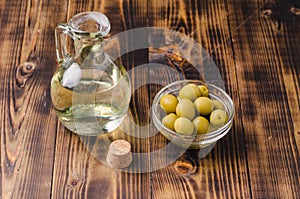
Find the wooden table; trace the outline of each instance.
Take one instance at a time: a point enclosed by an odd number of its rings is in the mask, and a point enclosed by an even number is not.
[[[217,1],[169,0],[136,0],[70,1],[0,0],[1,26],[0,83],[0,125],[1,139],[0,192],[3,198],[172,198],[300,198],[300,137],[299,92],[300,32],[299,1],[227,0]],[[225,89],[233,99],[236,111],[233,128],[223,139],[218,142],[210,154],[203,159],[197,158],[197,150],[188,150],[176,161],[167,167],[151,172],[139,173],[121,172],[107,167],[90,154],[77,135],[70,132],[59,123],[51,103],[49,88],[51,78],[56,68],[54,30],[58,23],[67,22],[70,17],[82,11],[98,11],[107,15],[112,25],[111,35],[134,28],[151,26],[171,29],[179,31],[198,41],[216,63],[225,82]],[[145,84],[134,93],[131,100],[130,111],[138,126],[133,130],[138,133],[149,133],[143,126],[147,125],[151,119],[149,110],[154,96],[160,87],[156,85]],[[168,142],[162,135],[158,134],[148,139],[132,138],[133,150],[146,153]],[[148,61],[148,49],[127,54],[125,65],[129,70]],[[132,82],[147,81],[151,71],[131,72]]]

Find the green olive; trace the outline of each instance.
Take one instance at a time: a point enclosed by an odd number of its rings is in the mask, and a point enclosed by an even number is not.
[[[197,134],[204,134],[208,132],[209,125],[209,121],[205,118],[201,116],[197,117],[193,120],[193,122],[194,126],[197,131]]]
[[[174,123],[177,118],[177,116],[173,113],[171,113],[169,114],[164,117],[163,116],[162,123],[163,125],[169,129],[173,131],[174,131]]]
[[[180,89],[179,94],[179,98],[184,99],[188,99],[192,101],[194,101],[196,98],[201,96],[201,92],[199,88],[194,84],[188,84],[186,85]]]
[[[201,94],[201,96],[206,97],[210,96],[209,95],[209,92],[207,87],[203,85],[199,85],[201,86],[198,86],[200,90]]]
[[[212,100],[210,98],[206,97],[201,97],[197,98],[194,102],[194,105],[196,109],[200,114],[201,115],[209,115],[213,109],[213,107]]]
[[[225,111],[225,107],[221,101],[217,100],[212,100],[213,105],[213,109],[216,110],[216,109],[220,109]]]
[[[211,113],[210,118],[210,123],[215,126],[220,127],[227,123],[228,119],[228,117],[225,111],[218,109],[216,110],[215,110]]]
[[[183,117],[180,117],[176,119],[174,124],[174,128],[176,132],[180,134],[189,135],[193,134],[194,130],[194,126],[192,122],[188,119]]]
[[[174,95],[170,94],[165,94],[165,95],[161,97],[160,102],[161,107],[168,113],[171,113],[176,111],[176,107],[178,103],[178,100]]]
[[[192,120],[195,116],[195,109],[193,103],[193,102],[188,99],[181,99],[177,105],[176,109],[176,113],[178,117],[184,117],[190,120]]]

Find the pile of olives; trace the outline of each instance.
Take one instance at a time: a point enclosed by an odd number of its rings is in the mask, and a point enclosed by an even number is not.
[[[162,119],[162,124],[169,129],[176,132],[180,134],[189,135],[196,133],[199,135],[208,133],[213,131],[221,127],[226,124],[228,120],[228,116],[225,110],[223,103],[218,100],[210,98],[208,89],[205,85],[201,85],[197,86],[196,84],[190,83],[181,88],[177,97],[173,94],[166,94],[161,97],[160,101],[160,105],[166,114]]]

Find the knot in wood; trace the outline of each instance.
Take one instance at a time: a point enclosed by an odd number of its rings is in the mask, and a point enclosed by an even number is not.
[[[293,14],[297,16],[300,15],[300,8],[299,8],[292,6],[290,9],[290,10]]]
[[[26,82],[33,74],[36,68],[36,65],[34,63],[30,62],[26,62],[21,65],[17,67],[16,76],[17,85],[20,87],[24,87],[24,86]]]
[[[20,73],[20,75],[27,77],[31,75],[32,75],[32,74],[34,71],[36,67],[36,65],[34,63],[30,62],[26,62],[21,65],[17,67],[19,68],[18,69]]]
[[[271,9],[267,9],[263,11],[263,15],[266,16],[271,16],[272,12],[272,10]]]
[[[174,166],[176,170],[182,174],[190,174],[195,173],[197,169],[191,162],[178,160],[179,161],[176,161]]]
[[[72,187],[80,186],[80,184],[81,184],[79,179],[75,178],[71,178],[73,179],[70,179],[68,183],[70,185],[68,185],[71,189],[71,187],[74,188]]]
[[[71,184],[72,186],[76,186],[78,182],[79,181],[72,181]]]

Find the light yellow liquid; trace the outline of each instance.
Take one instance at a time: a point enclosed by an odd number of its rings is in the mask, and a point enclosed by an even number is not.
[[[129,79],[127,75],[115,65],[111,64],[110,66],[102,70],[98,68],[82,68],[82,78],[78,85],[77,85],[71,89],[63,87],[61,83],[64,71],[62,67],[57,70],[54,75],[51,82],[51,94],[52,102],[58,117],[65,127],[78,134],[85,135],[96,135],[103,133],[111,132],[119,126],[127,112],[131,94],[131,88]]]

